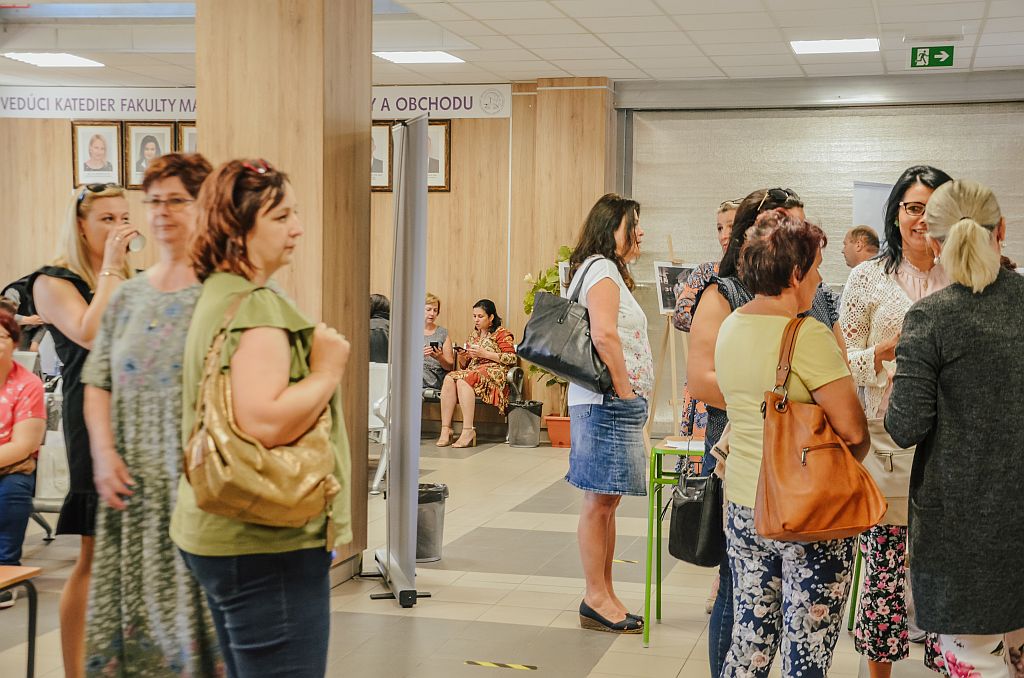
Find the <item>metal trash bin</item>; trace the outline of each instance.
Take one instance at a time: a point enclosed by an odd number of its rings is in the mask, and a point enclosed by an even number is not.
[[[541,414],[543,406],[541,401],[514,401],[510,403],[508,415],[508,444],[512,447],[535,447],[539,445],[541,421]]]
[[[446,498],[450,495],[446,484],[418,484],[418,495],[416,562],[433,562],[441,559]]]

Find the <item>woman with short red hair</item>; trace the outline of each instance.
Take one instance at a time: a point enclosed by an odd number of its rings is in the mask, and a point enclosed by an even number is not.
[[[13,360],[13,353],[20,338],[20,329],[12,314],[0,308],[0,565],[20,565],[23,540],[31,512],[34,489],[35,454],[38,450],[45,431],[46,414],[42,383],[39,378]],[[0,595],[0,609],[14,605],[14,592],[8,591]]]
[[[724,320],[719,333],[714,358],[717,381],[726,404],[731,425],[730,450],[725,472],[727,553],[735,584],[732,601],[735,621],[722,675],[768,677],[775,654],[782,648],[782,675],[821,678],[828,674],[851,579],[854,538],[801,543],[772,540],[755,531],[755,501],[763,451],[764,421],[761,410],[765,390],[774,383],[783,332],[791,320],[811,309],[822,276],[818,273],[825,236],[818,227],[776,209],[758,217],[740,252],[738,267],[740,281],[755,297]],[[859,460],[869,449],[867,426],[844,355],[828,326],[810,318],[799,327],[788,386],[790,400],[822,406],[831,425]]]

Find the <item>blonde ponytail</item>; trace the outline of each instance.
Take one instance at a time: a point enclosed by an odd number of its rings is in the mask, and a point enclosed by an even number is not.
[[[969,288],[975,293],[980,293],[996,279],[1000,266],[1000,255],[993,245],[994,233],[970,218],[963,218],[952,226],[944,242],[940,260],[950,280]]]
[[[944,243],[940,260],[950,280],[969,288],[975,293],[980,293],[997,279],[1000,266],[1000,254],[995,242],[996,233],[1003,219],[996,198],[990,189],[976,182],[968,180],[954,180],[939,186],[928,200],[925,217],[928,227],[929,235]]]

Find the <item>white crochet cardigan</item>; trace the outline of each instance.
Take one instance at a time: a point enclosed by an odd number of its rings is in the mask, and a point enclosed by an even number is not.
[[[905,315],[913,303],[894,276],[884,273],[884,259],[872,259],[853,268],[843,292],[839,321],[845,342],[851,371],[856,385],[864,387],[864,408],[868,418],[884,417],[884,411],[880,411],[889,383],[889,376],[885,368],[876,373],[874,369],[874,347],[900,333]]]

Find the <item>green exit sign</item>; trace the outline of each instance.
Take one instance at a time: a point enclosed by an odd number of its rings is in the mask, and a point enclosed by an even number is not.
[[[944,67],[949,67],[953,66],[954,60],[954,46],[937,46],[935,47],[915,47],[911,49],[910,68],[917,68]]]

